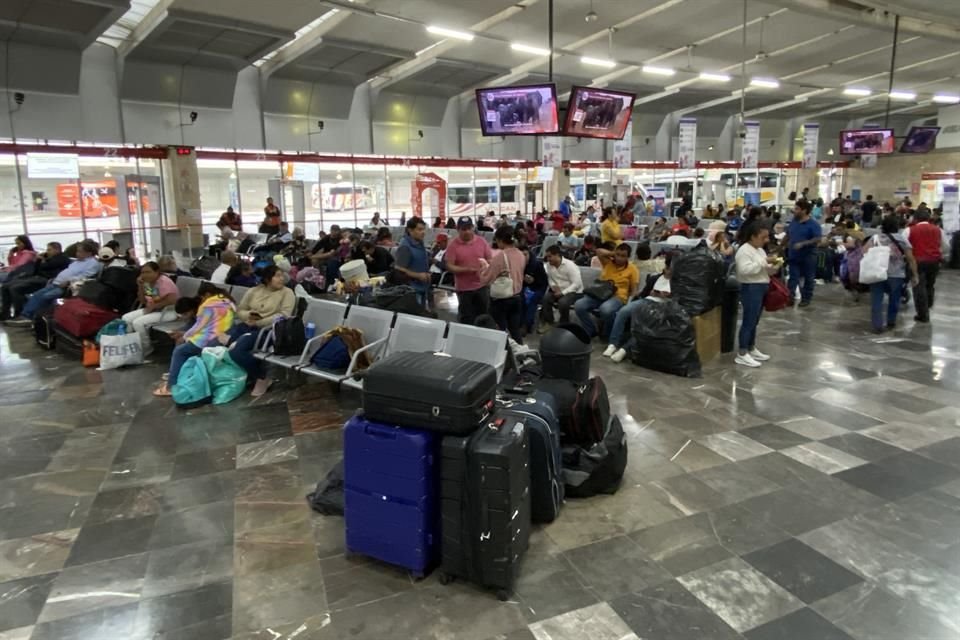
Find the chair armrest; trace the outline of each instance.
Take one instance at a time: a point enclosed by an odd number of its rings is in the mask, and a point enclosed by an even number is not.
[[[378,347],[386,342],[387,338],[385,337],[372,342],[355,351],[352,357],[344,377],[348,378],[352,376],[354,373],[355,366],[360,354],[365,353],[371,350],[375,347]]]
[[[273,326],[261,328],[257,335],[254,345],[254,351],[267,352],[267,342],[272,332]]]

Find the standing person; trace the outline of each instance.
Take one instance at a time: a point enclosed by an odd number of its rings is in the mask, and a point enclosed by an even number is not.
[[[225,212],[220,217],[216,225],[221,232],[227,229],[237,232],[242,232],[242,225],[241,216],[235,212],[232,206],[228,206]]]
[[[546,269],[548,284],[548,288],[542,300],[540,316],[541,327],[541,334],[554,322],[554,308],[558,309],[561,323],[568,323],[570,310],[583,293],[582,277],[579,269],[573,261],[564,257],[561,248],[556,245],[546,248]]]
[[[144,355],[148,355],[152,348],[149,335],[150,327],[159,323],[172,321],[177,318],[175,307],[179,294],[178,288],[171,278],[161,272],[158,263],[150,261],[144,264],[140,270],[140,275],[137,280],[138,286],[138,300],[141,307],[122,316],[123,320],[131,326],[133,332],[139,335]]]
[[[789,226],[787,232],[789,279],[788,286],[791,296],[802,283],[800,308],[810,306],[814,290],[814,283],[816,272],[816,261],[815,248],[819,244],[822,234],[821,225],[811,218],[811,205],[807,200],[796,201],[794,208],[794,217]]]
[[[490,294],[490,314],[501,329],[507,331],[516,343],[523,344],[523,304],[522,293],[526,263],[526,256],[516,247],[512,231],[508,228],[500,228],[495,231],[494,241],[498,248],[489,261],[481,270],[479,276],[485,287],[490,285],[500,278],[508,279],[511,286],[498,295],[498,289],[495,284]]]
[[[393,266],[394,270],[409,280],[409,285],[416,291],[418,302],[421,306],[427,306],[431,284],[430,259],[423,242],[426,230],[425,222],[418,218],[411,218],[406,224],[405,234],[400,243]]]
[[[735,258],[737,280],[740,284],[740,298],[743,312],[739,336],[739,350],[734,362],[751,368],[760,367],[762,362],[769,360],[769,356],[759,351],[756,345],[757,328],[763,309],[763,302],[769,286],[769,278],[777,269],[773,259],[766,255],[764,248],[769,239],[769,230],[761,221],[755,221],[744,229],[745,242],[738,249]]]
[[[637,291],[639,287],[639,273],[636,266],[631,261],[631,247],[623,242],[615,250],[597,249],[597,255],[602,265],[602,271],[597,281],[611,281],[615,288],[614,295],[605,301],[586,295],[578,300],[574,306],[575,311],[580,323],[589,335],[605,337],[609,335],[617,313]],[[597,310],[600,316],[601,326],[597,327],[592,315],[593,310]]]
[[[548,288],[548,277],[543,263],[524,241],[517,241],[517,247],[526,257],[526,266],[524,272],[524,288],[523,292],[524,314],[524,323],[527,335],[534,332],[538,308]]]
[[[603,213],[600,227],[601,233],[601,243],[610,242],[617,244],[621,242],[623,237],[619,222],[619,214],[614,208],[607,208]]]
[[[100,273],[102,266],[97,257],[99,247],[97,243],[89,238],[79,242],[76,248],[76,260],[71,263],[51,280],[48,285],[33,293],[24,306],[20,317],[7,322],[13,326],[31,326],[36,315],[51,305],[57,299],[63,297],[71,281],[75,280],[95,277]]]
[[[272,197],[268,197],[264,209],[264,219],[261,224],[258,231],[262,234],[273,235],[278,232],[281,219],[281,213],[279,208],[275,205]]]
[[[59,242],[49,242],[45,251],[32,262],[21,266],[10,272],[6,280],[0,286],[0,297],[2,297],[2,309],[0,309],[0,320],[5,321],[10,320],[12,308],[13,317],[20,316],[29,294],[44,287],[49,280],[54,277],[70,265],[70,260],[63,252]]]
[[[166,397],[172,396],[170,388],[176,385],[181,368],[189,357],[201,355],[203,347],[218,345],[227,340],[234,321],[235,305],[226,293],[213,283],[201,282],[198,292],[201,301],[194,324],[183,336],[183,343],[174,348],[170,362],[167,381],[163,383],[153,392],[153,396]]]
[[[569,221],[572,210],[572,200],[570,196],[566,195],[559,205],[558,209],[564,220],[565,221]]]
[[[887,280],[870,284],[871,302],[871,318],[874,333],[882,333],[885,329],[894,329],[901,300],[903,286],[909,272],[912,287],[916,288],[919,284],[916,279],[917,267],[910,241],[900,233],[897,218],[893,216],[887,216],[881,220],[881,232],[864,245],[864,257],[876,246],[886,246],[890,248],[890,255],[887,273]],[[883,300],[885,293],[888,298],[886,321],[884,323]]]
[[[464,216],[458,220],[458,236],[449,242],[445,257],[448,270],[455,274],[455,288],[458,300],[458,321],[464,324],[473,325],[477,317],[488,312],[490,299],[488,287],[481,281],[480,270],[492,259],[492,250],[485,240],[474,233],[474,223],[470,217]]]
[[[916,262],[916,278],[918,283],[914,288],[914,301],[917,313],[914,320],[923,323],[928,323],[930,319],[929,310],[934,307],[935,285],[942,258],[942,232],[940,228],[932,223],[929,210],[918,210],[915,216],[916,223],[905,230],[904,237],[911,246]]]

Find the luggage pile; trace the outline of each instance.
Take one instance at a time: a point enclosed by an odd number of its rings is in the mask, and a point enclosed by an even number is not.
[[[376,363],[365,374],[361,411],[345,424],[343,482],[347,550],[406,568],[419,578],[439,566],[442,585],[459,578],[494,590],[501,601],[510,598],[528,545],[531,523],[550,523],[559,516],[565,495],[577,497],[616,492],[626,464],[626,442],[618,417],[611,416],[605,387],[598,377],[584,383],[554,378],[527,382],[523,387],[498,387],[496,370],[489,365],[440,354],[397,352]]]

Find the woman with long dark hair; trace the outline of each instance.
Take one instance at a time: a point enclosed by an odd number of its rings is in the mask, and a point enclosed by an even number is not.
[[[740,298],[743,311],[739,336],[739,350],[734,362],[752,368],[760,367],[763,361],[769,360],[769,356],[759,351],[756,345],[757,328],[762,314],[764,301],[769,285],[770,275],[776,271],[773,260],[766,255],[764,248],[769,238],[769,230],[761,220],[755,219],[740,230],[744,240],[736,254],[735,260],[737,279],[740,284]]]

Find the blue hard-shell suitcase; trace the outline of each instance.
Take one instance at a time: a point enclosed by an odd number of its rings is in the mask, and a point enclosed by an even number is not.
[[[355,415],[345,424],[344,443],[344,502],[347,550],[406,568],[419,578],[426,575],[439,561],[440,527],[439,502],[439,437],[434,434],[370,421]]]

